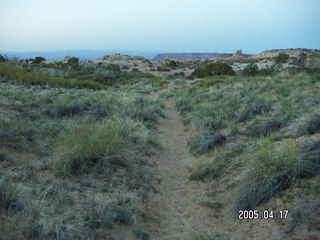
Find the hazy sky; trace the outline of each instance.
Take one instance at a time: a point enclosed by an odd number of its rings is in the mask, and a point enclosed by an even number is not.
[[[233,52],[240,48],[245,53],[256,53],[268,49],[291,48],[320,48],[320,0],[0,0],[0,51],[42,51],[84,49],[91,49],[104,50],[109,49],[124,50],[177,52]]]

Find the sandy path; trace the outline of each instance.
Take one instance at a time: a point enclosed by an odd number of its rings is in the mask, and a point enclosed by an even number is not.
[[[157,166],[159,173],[160,182],[157,187],[159,192],[151,195],[148,203],[148,207],[156,218],[154,223],[148,228],[151,235],[150,239],[154,239],[163,240],[161,239],[171,240],[190,239],[190,235],[193,229],[198,230],[205,231],[210,229],[210,225],[208,220],[207,211],[202,207],[197,204],[197,198],[203,195],[201,183],[197,182],[189,181],[188,176],[188,164],[192,158],[188,151],[187,144],[188,137],[183,125],[181,119],[174,106],[174,101],[168,100],[164,112],[166,117],[160,121],[160,139],[163,145],[163,150],[157,156]]]

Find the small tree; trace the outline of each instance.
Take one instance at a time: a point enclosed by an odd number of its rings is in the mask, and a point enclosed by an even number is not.
[[[231,66],[225,63],[210,63],[203,68],[199,68],[194,70],[194,72],[190,75],[201,78],[209,76],[220,75],[235,75],[235,73]]]
[[[79,58],[73,57],[72,57],[68,59],[68,65],[72,68],[70,69],[77,70],[78,70],[80,65],[79,64]]]
[[[218,75],[235,75],[235,73],[231,66],[225,63],[211,63],[207,65],[206,68],[209,74],[209,76]]]
[[[289,55],[285,53],[281,52],[274,58],[275,65],[276,64],[278,64],[287,63],[287,62],[289,59]]]
[[[7,60],[5,56],[1,55],[0,56],[0,62],[6,62]]]
[[[121,72],[120,66],[116,64],[110,64],[106,66],[106,69],[113,72]]]
[[[34,64],[39,64],[44,61],[45,61],[47,60],[43,57],[36,57],[33,61]]]
[[[177,65],[176,61],[172,60],[171,60],[168,65],[171,67],[177,67]]]
[[[253,63],[250,63],[250,64],[246,66],[243,70],[242,74],[245,76],[254,76],[259,74],[259,69],[257,65]]]

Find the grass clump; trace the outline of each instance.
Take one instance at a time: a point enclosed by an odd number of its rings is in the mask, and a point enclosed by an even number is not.
[[[249,165],[250,169],[246,176],[242,187],[240,196],[237,202],[237,209],[253,209],[259,204],[268,200],[283,190],[291,186],[297,178],[311,177],[320,173],[320,141],[317,142],[311,145],[300,148],[292,141],[287,142],[284,146],[277,148],[275,143],[265,139],[259,145],[255,156],[249,160]]]
[[[119,128],[116,124],[110,123],[96,123],[88,122],[74,127],[67,130],[67,132],[63,133],[56,139],[56,143],[54,146],[54,151],[57,158],[56,168],[68,173],[81,173],[88,172],[91,167],[98,163],[102,159],[118,145],[122,143],[122,138],[119,132]]]
[[[259,98],[258,98],[241,112],[239,116],[239,122],[244,122],[250,119],[259,114],[262,114],[270,112],[271,108],[271,106],[270,102],[265,99]]]
[[[286,120],[272,119],[271,120],[265,121],[256,121],[248,126],[247,129],[247,131],[248,135],[253,136],[266,136],[270,135],[270,134],[280,130],[283,126],[284,127],[287,121]]]
[[[226,137],[222,134],[218,133],[214,134],[212,134],[205,132],[201,132],[196,135],[189,143],[190,152],[195,155],[200,155],[214,149],[217,146],[221,145],[226,141]]]
[[[220,177],[221,175],[226,169],[229,166],[231,159],[237,157],[242,154],[245,149],[245,146],[239,145],[235,145],[237,146],[233,146],[230,150],[226,152],[220,153],[214,157],[207,160],[203,160],[197,159],[191,162],[190,168],[189,166],[190,172],[189,178],[192,180],[202,180],[206,178],[212,178],[214,179]]]
[[[320,114],[315,114],[311,116],[311,117],[307,122],[300,130],[301,133],[306,134],[312,134],[319,133],[320,131]]]

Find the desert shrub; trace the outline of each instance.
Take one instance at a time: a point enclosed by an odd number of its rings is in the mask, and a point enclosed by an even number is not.
[[[0,210],[7,209],[5,210],[11,209],[9,210],[20,211],[25,210],[27,206],[27,203],[23,200],[22,191],[18,186],[19,185],[10,182],[4,178],[2,178],[4,177],[0,178]]]
[[[209,73],[206,68],[198,68],[194,70],[191,74],[191,76],[193,76],[199,78],[203,78],[210,75],[209,74]]]
[[[249,161],[249,167],[250,169],[245,178],[240,191],[240,196],[237,201],[236,208],[239,209],[254,209],[259,204],[268,200],[281,191],[289,187],[292,183],[294,179],[294,172],[300,165],[298,148],[294,142],[288,142],[282,149],[277,149],[275,143],[265,140],[259,144],[255,157]]]
[[[315,72],[311,74],[311,82],[314,84],[318,83],[319,81],[320,83],[320,72]]]
[[[171,60],[168,65],[171,67],[177,67],[177,65],[176,61],[172,60]]]
[[[286,63],[289,59],[289,55],[285,53],[282,52],[280,53],[273,59],[275,63],[275,64],[279,64]]]
[[[320,114],[314,114],[302,128],[300,131],[303,133],[312,134],[319,133],[320,131]]]
[[[215,147],[220,145],[224,143],[226,141],[226,137],[222,134],[218,133],[217,134],[213,134],[206,132],[202,131],[204,132],[200,132],[194,137],[189,141],[189,144],[190,152],[195,155],[200,155],[214,149]]]
[[[275,132],[281,129],[285,125],[287,121],[286,120],[272,119],[268,121],[257,121],[251,124],[247,127],[247,131],[248,135],[253,136],[267,136],[274,132]]]
[[[309,145],[307,145],[301,148],[300,153],[301,151],[301,159],[299,167],[296,170],[296,176],[305,178],[314,176],[320,174],[320,142],[319,140]]]
[[[71,68],[71,69],[75,70],[79,70],[80,66],[79,62],[79,58],[74,57],[70,57],[72,58],[69,58],[67,63]]]
[[[240,122],[244,122],[250,119],[259,114],[263,114],[267,113],[271,111],[271,106],[270,102],[265,99],[261,98],[257,98],[259,99],[255,99],[255,101],[248,106],[240,113],[238,121]]]
[[[235,73],[230,65],[229,65],[225,63],[211,63],[206,66],[211,76],[212,75],[235,75]]]
[[[88,80],[81,81],[76,79],[67,79],[59,77],[51,77],[43,75],[36,74],[25,69],[19,67],[14,64],[10,63],[0,63],[0,76],[6,79],[32,85],[47,85],[59,87],[74,88],[82,88],[101,89],[105,87],[100,83]]]
[[[7,57],[0,54],[0,63],[2,62],[6,62],[9,60],[6,58]]]
[[[272,66],[268,68],[263,68],[259,70],[260,75],[265,76],[271,76],[275,74],[276,72],[274,66]]]
[[[110,64],[105,67],[105,68],[110,71],[113,72],[121,72],[120,66],[116,64]]]
[[[93,74],[93,79],[97,81],[104,84],[111,84],[116,78],[116,76],[111,72],[107,70],[103,69],[97,69]]]
[[[194,70],[194,71],[191,75],[196,77],[201,78],[209,76],[220,75],[235,75],[235,73],[230,65],[229,65],[225,63],[210,63],[203,68],[199,68]]]
[[[71,173],[82,173],[87,172],[96,164],[100,161],[119,144],[122,142],[122,138],[119,133],[119,128],[116,124],[97,123],[90,122],[86,123],[81,123],[69,129],[58,137],[57,138],[54,145],[54,154],[56,159],[55,168],[64,172]]]
[[[249,163],[250,170],[244,180],[245,183],[242,186],[240,196],[237,202],[237,209],[253,209],[259,204],[268,200],[283,190],[291,186],[297,178],[308,178],[320,174],[320,140],[300,148],[293,142],[287,142],[282,148],[277,148],[275,143],[265,140],[258,147],[255,157],[250,160]]]
[[[134,69],[133,67],[132,72],[139,72],[139,69],[135,68]]]
[[[248,77],[249,76],[254,76],[259,74],[259,69],[257,65],[253,63],[251,63],[245,67],[242,72],[243,75]]]
[[[40,64],[42,62],[47,60],[43,57],[35,57],[35,59],[33,61],[34,64]]]

